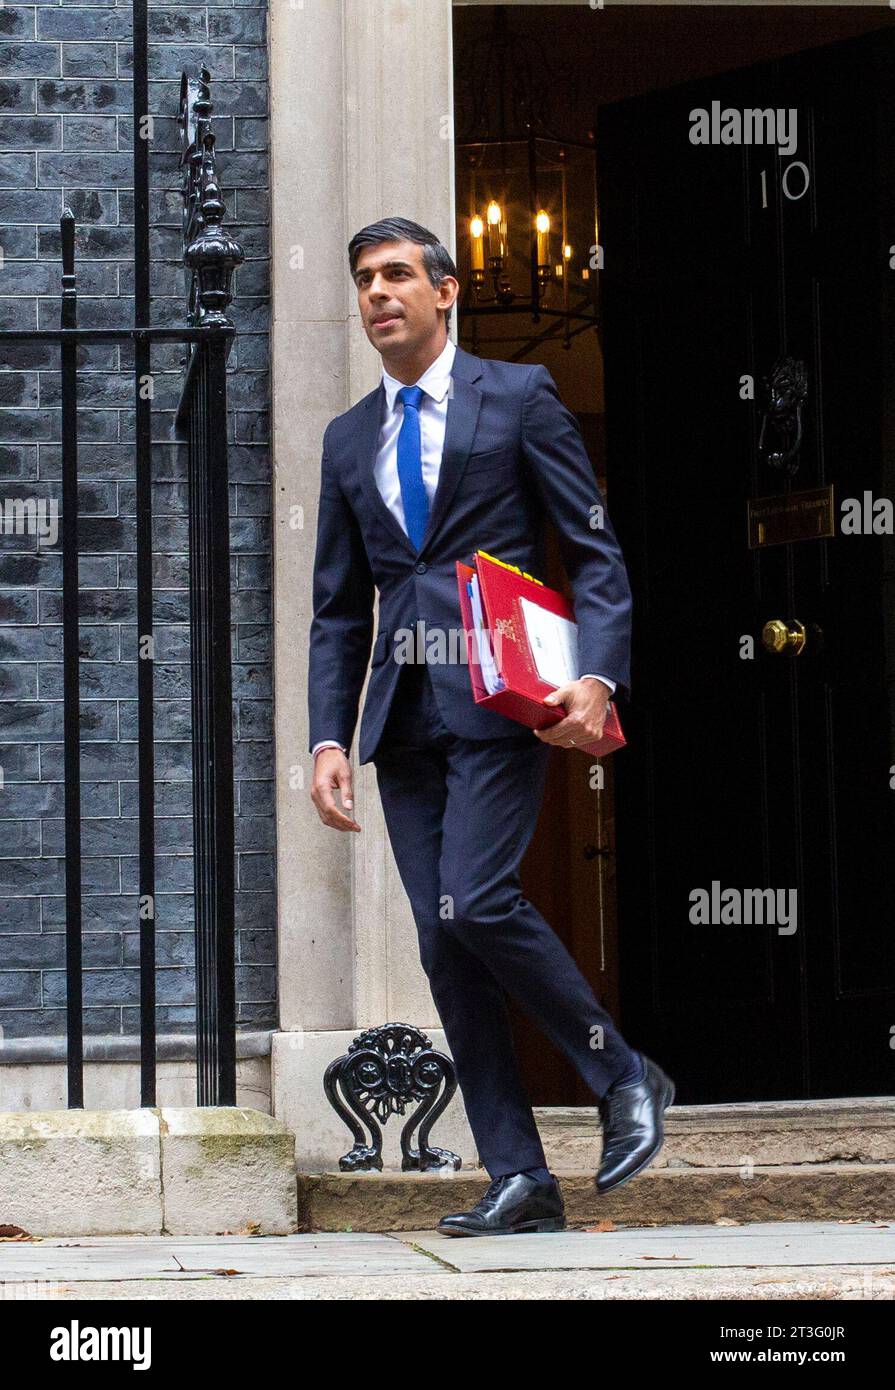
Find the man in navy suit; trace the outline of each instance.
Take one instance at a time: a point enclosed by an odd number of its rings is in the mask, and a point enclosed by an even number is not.
[[[563,1201],[545,1156],[514,1052],[505,998],[508,992],[573,1063],[599,1102],[604,1148],[596,1181],[601,1193],[631,1178],[654,1159],[663,1144],[663,1112],[674,1096],[673,1084],[654,1062],[629,1048],[558,937],[520,890],[519,866],[539,815],[549,750],[599,739],[612,691],[628,692],[631,597],[624,563],[575,420],[545,367],[478,358],[451,343],[446,330],[459,287],[456,266],[433,232],[403,218],[389,218],[358,231],[347,248],[364,330],[383,360],[380,386],[327,426],[323,443],[309,666],[310,747],[315,760],[311,797],[326,826],[355,833],[349,751],[372,645],[372,667],[360,731],[359,762],[373,761],[390,840],[418,931],[421,959],[452,1054],[476,1145],[493,1182],[473,1210],[443,1217],[438,1229],[454,1236],[562,1229]],[[544,570],[544,522],[554,522],[574,596],[580,676],[548,696],[566,716],[539,733],[473,702],[454,565],[480,548],[535,575]],[[373,640],[374,589],[379,593],[378,632]]]

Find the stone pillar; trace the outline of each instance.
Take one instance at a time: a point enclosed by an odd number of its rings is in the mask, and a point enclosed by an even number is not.
[[[307,645],[322,436],[327,423],[377,385],[381,362],[361,327],[346,257],[348,240],[358,228],[383,216],[403,215],[430,227],[454,250],[451,0],[295,0],[295,8],[283,0],[270,11],[273,281],[274,643],[278,842],[278,923],[280,1030],[272,1040],[273,1110],[295,1134],[300,1168],[330,1167],[350,1145],[347,1132],[325,1102],[321,1087],[322,1070],[360,1028],[399,1019],[423,1027],[442,1049],[445,1042],[418,958],[415,929],[387,840],[372,767],[355,768],[357,817],[363,833],[347,836],[323,827],[309,799],[310,759],[307,750]],[[473,1162],[473,1145],[458,1099],[434,1137]],[[387,1153],[392,1162],[398,1133],[386,1131]]]

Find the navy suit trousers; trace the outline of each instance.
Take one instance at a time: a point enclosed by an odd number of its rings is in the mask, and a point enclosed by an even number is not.
[[[513,1046],[504,993],[511,995],[540,1029],[569,1058],[597,1099],[637,1061],[556,933],[521,892],[519,866],[535,828],[541,804],[550,749],[521,725],[519,738],[471,740],[452,735],[441,718],[426,665],[403,666],[383,733],[373,756],[388,833],[418,931],[420,956],[451,1052],[480,1159],[492,1178],[545,1164],[544,1153]]]

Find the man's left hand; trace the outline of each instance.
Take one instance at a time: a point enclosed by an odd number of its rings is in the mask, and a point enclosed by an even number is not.
[[[611,693],[609,687],[597,678],[589,677],[576,680],[560,686],[544,699],[544,704],[550,706],[560,705],[566,710],[566,717],[545,729],[533,731],[541,741],[549,744],[568,747],[596,742],[602,735]]]

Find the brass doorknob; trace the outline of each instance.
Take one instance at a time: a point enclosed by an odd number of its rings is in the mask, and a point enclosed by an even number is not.
[[[762,641],[765,648],[770,652],[777,655],[798,655],[804,649],[806,638],[806,629],[802,623],[794,619],[788,622],[781,619],[770,619],[762,628]]]

